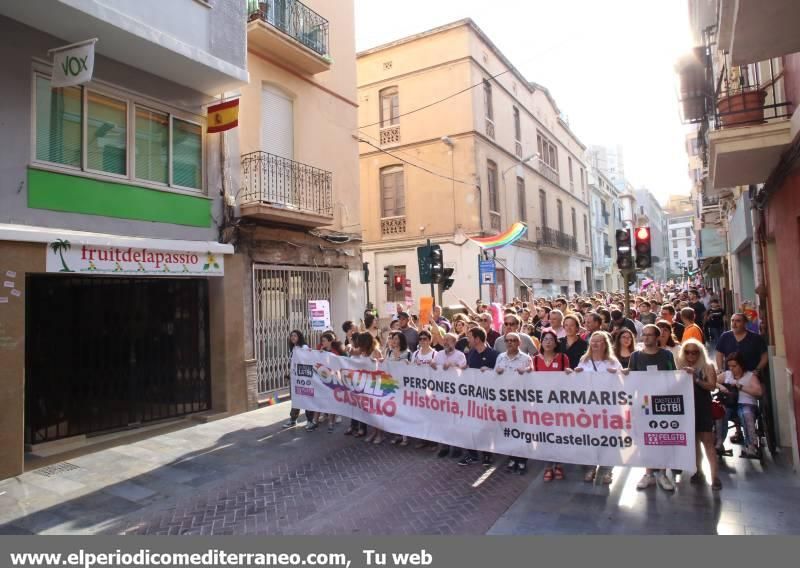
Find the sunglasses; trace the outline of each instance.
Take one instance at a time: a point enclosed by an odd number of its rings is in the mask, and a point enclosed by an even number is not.
[[[700,353],[699,351],[695,350],[687,350],[683,352],[687,355],[699,355]]]
[[[508,321],[503,323],[507,326],[517,326],[518,324],[517,322],[513,321]]]

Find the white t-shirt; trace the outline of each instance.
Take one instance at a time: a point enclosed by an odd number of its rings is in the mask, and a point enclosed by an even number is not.
[[[566,331],[563,325],[561,327],[557,329],[552,327],[548,328],[552,331],[555,332],[558,338],[560,339],[566,337]]]
[[[447,363],[449,367],[466,367],[466,357],[463,352],[454,349],[449,355],[445,350],[437,351],[432,361],[439,367],[443,367]]]
[[[742,390],[739,390],[738,399],[738,404],[744,404],[757,405],[757,400],[752,396],[746,393]],[[739,381],[741,385],[749,387],[754,373],[747,371]],[[731,371],[725,371],[724,383],[732,385],[736,382]]]
[[[530,369],[532,364],[531,356],[518,350],[518,354],[512,357],[506,352],[498,354],[494,369],[496,370],[501,369],[504,371],[513,370],[513,371]]]
[[[433,361],[437,351],[432,350],[426,354],[422,353],[420,349],[414,352],[412,358],[412,362],[416,364],[423,364],[428,365]]]
[[[615,362],[610,360],[600,361],[594,361],[590,359],[579,364],[577,368],[581,368],[585,372],[607,372],[610,367],[616,370],[620,370],[620,365]]]

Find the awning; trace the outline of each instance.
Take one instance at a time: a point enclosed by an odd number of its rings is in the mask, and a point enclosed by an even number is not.
[[[709,258],[702,259],[703,264],[702,268],[702,272],[705,277],[712,278],[720,278],[724,276],[724,271],[721,257],[713,257]]]
[[[60,239],[68,239],[72,244],[108,247],[148,249],[155,251],[182,251],[202,253],[233,254],[234,250],[233,245],[220,243],[213,241],[203,241],[164,239],[115,235],[35,226],[11,224],[0,224],[0,241],[13,241],[43,243],[51,243]]]

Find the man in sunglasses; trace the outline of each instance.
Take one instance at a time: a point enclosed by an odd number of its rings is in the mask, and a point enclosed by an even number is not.
[[[504,318],[504,328],[503,330],[505,334],[512,333],[519,333],[520,340],[519,350],[531,356],[536,355],[538,351],[530,337],[526,334],[520,333],[521,321],[519,317],[513,314],[506,314]],[[496,340],[493,347],[498,353],[503,353],[507,351],[506,340],[504,336],[500,336]]]

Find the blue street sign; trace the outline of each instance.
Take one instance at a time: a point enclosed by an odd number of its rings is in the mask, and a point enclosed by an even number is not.
[[[479,275],[481,285],[490,284],[496,284],[496,268],[494,260],[483,260],[479,262]]]

